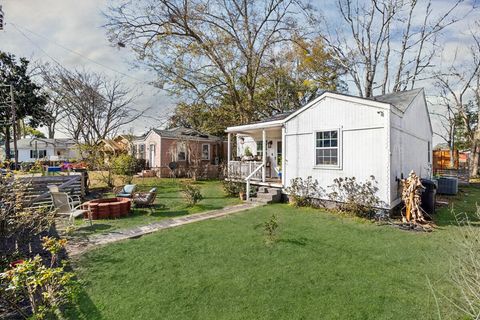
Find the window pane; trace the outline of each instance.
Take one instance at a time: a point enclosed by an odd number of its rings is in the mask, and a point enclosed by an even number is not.
[[[336,139],[337,137],[338,132],[336,131],[331,131],[331,137],[332,139]]]
[[[331,146],[330,142],[332,142],[330,140],[326,140],[325,139],[324,144],[323,146],[326,147],[330,147]]]
[[[337,140],[335,139],[336,140],[331,140],[331,147],[337,147]]]
[[[331,133],[331,131],[327,131],[323,133],[324,139],[330,139]]]

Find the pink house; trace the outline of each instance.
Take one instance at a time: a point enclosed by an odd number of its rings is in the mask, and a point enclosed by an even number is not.
[[[155,171],[157,176],[161,177],[178,176],[188,176],[193,169],[200,171],[201,174],[210,177],[217,177],[220,163],[224,158],[224,154],[225,144],[221,138],[207,134],[205,134],[193,129],[182,127],[174,127],[176,128],[162,130],[158,129],[152,129],[144,135],[133,140],[133,154],[139,159],[145,159],[147,166],[151,170]]]

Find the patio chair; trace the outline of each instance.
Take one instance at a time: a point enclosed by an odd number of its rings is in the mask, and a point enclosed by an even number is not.
[[[147,207],[153,210],[154,206],[154,202],[156,198],[157,192],[157,188],[152,188],[149,192],[145,193],[136,193],[133,198],[133,201],[136,207]]]
[[[136,189],[136,185],[135,184],[131,184],[129,185],[125,185],[116,195],[116,197],[127,198],[132,198],[134,193]]]
[[[73,188],[72,191],[69,195],[72,199],[73,201],[73,205],[76,206],[80,205],[81,203],[81,197],[78,195],[73,194]],[[59,187],[56,185],[48,185],[47,188],[49,189],[50,193],[55,192],[60,192]]]
[[[84,209],[84,204],[74,206],[74,202],[72,198],[66,193],[62,192],[51,192],[52,202],[57,214],[64,216],[68,216],[70,222],[73,224],[75,218],[84,215],[84,213],[87,213],[88,219],[91,226],[92,224],[92,218],[91,213],[86,205]]]

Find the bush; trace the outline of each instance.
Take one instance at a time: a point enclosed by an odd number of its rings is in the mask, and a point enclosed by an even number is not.
[[[276,241],[276,232],[278,228],[278,224],[276,216],[273,213],[272,215],[268,221],[264,223],[264,231],[266,236],[266,240],[267,244],[270,244]]]
[[[182,191],[185,199],[189,206],[193,206],[203,199],[203,197],[200,191],[200,188],[190,183],[183,185],[183,189]]]
[[[112,159],[112,169],[114,174],[122,176],[125,184],[129,184],[133,181],[133,176],[136,172],[137,166],[137,159],[131,155],[126,154],[122,154],[117,156]]]
[[[230,196],[238,196],[240,192],[246,192],[246,187],[245,183],[237,182],[233,181],[223,180],[223,187],[226,194]]]
[[[17,312],[25,318],[29,317],[27,313],[32,313],[34,319],[57,318],[62,318],[60,307],[74,300],[78,292],[79,287],[77,282],[74,279],[74,273],[64,271],[65,263],[58,265],[58,254],[64,247],[67,241],[46,237],[43,240],[43,248],[49,252],[51,256],[49,262],[45,261],[38,253],[34,258],[16,261],[12,263],[9,269],[0,274],[0,293],[3,299]],[[21,307],[24,301],[28,301],[30,309],[28,312]]]
[[[371,176],[370,179],[365,182],[357,182],[355,177],[338,178],[334,179],[334,184],[330,186],[331,191],[328,195],[329,199],[337,203],[337,207],[340,211],[354,214],[361,217],[371,218],[374,214],[374,210],[381,204],[380,200],[376,194],[378,190],[377,183],[374,176]]]
[[[289,195],[289,199],[291,204],[297,207],[314,206],[318,205],[320,203],[325,191],[319,185],[317,180],[313,180],[311,176],[308,176],[305,180],[299,177],[291,180],[291,184],[286,190]]]

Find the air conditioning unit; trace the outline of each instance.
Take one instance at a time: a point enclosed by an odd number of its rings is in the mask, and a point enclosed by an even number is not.
[[[437,179],[438,182],[438,186],[437,193],[441,194],[450,195],[456,195],[458,192],[458,178],[456,177],[441,177]]]

